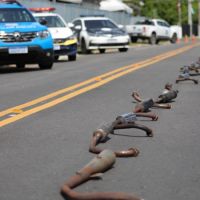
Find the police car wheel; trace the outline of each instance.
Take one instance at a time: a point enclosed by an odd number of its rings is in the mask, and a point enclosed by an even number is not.
[[[53,65],[53,62],[42,62],[44,63],[39,63],[40,70],[41,69],[51,69]]]
[[[76,54],[74,55],[69,55],[68,58],[69,61],[75,61],[76,59]]]
[[[105,49],[99,49],[100,54],[101,53],[105,53]]]
[[[57,54],[55,57],[54,55],[54,60],[56,60],[56,62],[59,58],[59,56]]]
[[[86,43],[84,39],[82,39],[81,42],[81,52],[84,54],[89,54],[90,52],[87,48]]]
[[[25,68],[25,64],[21,63],[17,64],[16,63],[16,67],[19,69],[24,69]]]
[[[128,51],[128,48],[121,48],[120,47],[119,52],[124,52]]]

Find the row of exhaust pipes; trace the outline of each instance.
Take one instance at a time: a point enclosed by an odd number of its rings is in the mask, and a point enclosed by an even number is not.
[[[176,83],[178,83],[184,81],[191,81],[195,83],[193,84],[198,84],[198,80],[194,78],[192,78],[192,76],[196,76],[200,75],[199,71],[200,69],[200,57],[199,60],[197,62],[193,63],[190,65],[186,65],[180,68],[180,73],[177,79],[176,78]]]
[[[166,84],[163,93],[155,100],[152,99],[142,100],[140,96],[137,92],[133,92],[132,96],[137,102],[136,106],[134,107],[133,112],[123,114],[119,116],[112,122],[102,125],[96,129],[93,133],[92,138],[90,142],[89,149],[90,152],[98,155],[84,167],[80,170],[73,176],[61,187],[61,193],[65,199],[66,198],[73,200],[142,200],[142,199],[133,195],[120,192],[105,192],[83,193],[79,193],[72,190],[79,185],[95,177],[98,177],[98,173],[102,173],[111,168],[114,163],[115,163],[116,157],[134,157],[138,156],[139,152],[138,148],[130,148],[126,150],[118,150],[112,151],[107,149],[103,149],[97,146],[101,143],[105,142],[110,134],[115,134],[113,130],[121,129],[125,129],[134,128],[139,129],[144,131],[148,137],[153,137],[153,131],[149,128],[143,125],[136,123],[137,119],[140,117],[150,118],[152,120],[157,120],[158,116],[150,111],[149,113],[150,108],[155,107],[168,109],[172,108],[169,102],[173,99],[177,97],[178,91],[172,89],[172,84]]]
[[[126,150],[116,150],[114,151],[98,147],[99,143],[105,143],[109,135],[115,134],[114,131],[120,129],[128,129],[132,128],[139,129],[144,131],[148,137],[153,137],[153,131],[149,128],[143,125],[136,123],[139,117],[148,118],[154,121],[158,120],[158,116],[154,113],[149,111],[152,108],[157,108],[170,109],[171,107],[170,103],[176,98],[178,94],[178,90],[173,90],[172,85],[173,84],[167,83],[164,89],[161,94],[155,99],[151,98],[147,99],[142,99],[138,92],[134,91],[132,94],[132,96],[137,103],[132,112],[123,114],[119,116],[113,121],[109,123],[104,124],[99,127],[94,131],[90,142],[89,149],[91,153],[97,154],[98,155],[94,158],[85,166],[80,170],[76,172],[75,176],[70,177],[68,181],[61,187],[61,193],[64,198],[74,200],[144,200],[134,195],[121,192],[101,192],[85,193],[81,193],[74,191],[74,188],[85,182],[94,178],[99,178],[101,174],[111,168],[114,164],[116,160],[116,157],[134,157],[138,156],[139,152],[137,148],[132,147]],[[190,66],[185,66],[180,69],[181,73],[176,81],[176,82],[190,80],[197,84],[198,84],[198,80],[190,78],[190,71],[193,71],[197,74],[199,74],[200,66],[200,58],[199,61],[194,64]]]

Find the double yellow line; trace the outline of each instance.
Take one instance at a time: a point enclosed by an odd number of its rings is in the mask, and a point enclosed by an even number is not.
[[[28,116],[59,104],[72,98],[86,92],[101,86],[109,82],[122,76],[132,72],[138,69],[143,68],[173,56],[177,55],[186,51],[198,45],[198,44],[195,45],[190,45],[165,53],[159,55],[138,63],[122,67],[104,74],[100,75],[79,83],[63,89],[59,90],[55,92],[28,102],[8,109],[0,112],[0,119],[2,119],[0,122],[0,127],[2,127],[9,124],[24,118]]]

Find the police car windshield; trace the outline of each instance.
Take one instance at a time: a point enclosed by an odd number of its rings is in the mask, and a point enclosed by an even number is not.
[[[34,17],[39,21],[42,19],[43,19],[47,22],[46,26],[50,28],[61,27],[66,27],[66,26],[62,20],[57,16],[38,16]]]
[[[0,9],[0,23],[8,23],[25,22],[35,22],[35,19],[34,18],[26,9],[22,8],[14,8],[16,9],[12,8],[12,9],[7,8],[5,9]]]
[[[90,30],[91,29],[98,29],[105,28],[118,29],[118,27],[113,23],[109,20],[86,20],[85,23],[86,28]]]

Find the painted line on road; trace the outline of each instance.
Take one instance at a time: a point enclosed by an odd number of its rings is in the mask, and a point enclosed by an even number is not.
[[[7,118],[0,121],[0,127],[2,127],[9,124],[24,118],[28,116],[46,109],[54,106],[70,99],[74,97],[89,91],[101,86],[124,75],[125,75],[134,71],[148,66],[155,63],[173,56],[175,56],[188,50],[200,44],[196,45],[191,45],[174,50],[151,58],[144,61],[133,64],[128,66],[122,67],[104,74],[97,76],[82,82],[55,92],[45,96],[39,98],[21,105],[10,108],[4,111],[0,112],[0,117],[10,114],[11,114],[15,113],[12,111],[17,110],[21,110],[24,112],[20,112],[15,115],[12,115],[12,117]],[[54,99],[47,103],[35,107],[25,111],[23,111],[23,109],[51,99],[59,95],[64,93],[65,95],[56,99]],[[66,94],[65,94],[67,91],[72,93]],[[77,88],[83,87],[80,89]],[[74,91],[76,89],[78,90]]]

